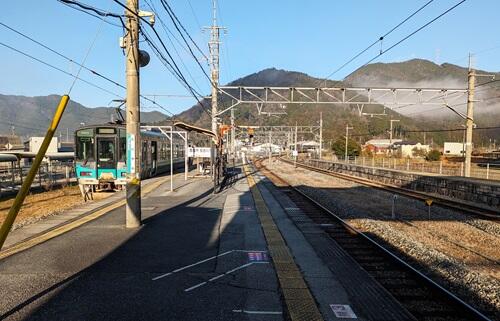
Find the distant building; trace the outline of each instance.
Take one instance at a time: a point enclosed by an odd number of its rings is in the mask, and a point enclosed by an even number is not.
[[[58,152],[74,152],[74,142],[59,142],[58,147]]]
[[[271,145],[271,147],[272,153],[276,153],[280,152],[281,148],[281,146],[273,144],[265,143],[263,144],[255,145],[251,147],[251,150],[256,153],[268,153]]]
[[[317,152],[319,149],[319,142],[313,141],[301,141],[296,143],[298,148],[297,148],[299,152]]]
[[[424,145],[418,142],[408,141],[400,141],[396,142],[392,145],[392,149],[395,155],[398,155],[399,157],[408,158],[424,157],[430,150],[430,145]]]
[[[374,154],[386,154],[390,151],[391,141],[388,139],[371,139],[366,142],[363,146],[363,151],[368,151]],[[403,141],[400,139],[393,139],[392,142],[393,144]]]
[[[21,141],[20,137],[13,135],[0,135],[0,151],[2,151],[23,150],[23,145]]]
[[[465,153],[465,144],[461,142],[445,142],[444,145],[443,151],[443,155],[448,156],[463,156]]]
[[[34,153],[38,152],[44,139],[44,137],[30,137],[28,141],[24,142],[24,150],[28,152]],[[57,153],[58,151],[58,139],[57,137],[53,137],[50,143],[46,153]]]

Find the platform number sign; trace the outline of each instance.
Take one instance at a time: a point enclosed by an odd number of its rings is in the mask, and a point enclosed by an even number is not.
[[[251,262],[267,262],[268,260],[268,258],[267,253],[263,252],[248,252],[248,260]]]
[[[349,305],[334,304],[330,304],[330,306],[336,317],[339,318],[353,319],[357,319],[357,317]]]

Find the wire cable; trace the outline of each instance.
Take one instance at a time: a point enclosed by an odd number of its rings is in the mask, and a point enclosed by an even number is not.
[[[203,54],[204,58],[208,60],[208,59],[195,42],[179,20],[171,8],[166,1],[160,0],[160,2],[169,16],[174,26],[178,32],[185,43],[191,55],[194,59],[206,77],[212,85],[214,85],[210,77],[201,64],[181,31],[178,25],[182,28],[189,38],[195,45],[196,48]]]
[[[62,58],[88,71],[94,75],[99,77],[125,90],[127,90],[125,86],[110,78],[100,73],[93,69],[87,67],[83,65],[43,43],[1,22],[0,21],[0,25],[1,25],[15,33],[29,40],[53,53]],[[26,54],[14,48],[4,44],[1,44],[8,48],[26,56],[50,67],[73,77],[76,76],[50,64],[36,58]],[[149,101],[163,110],[172,116],[175,115],[163,106],[153,101],[149,98],[142,95],[139,95],[144,99]],[[120,95],[113,93],[102,88],[85,80],[84,80],[79,77],[79,79],[91,85],[107,92],[117,97],[122,98]]]
[[[103,23],[102,21],[101,24],[99,26],[95,36],[89,47],[83,60],[81,64],[70,87],[68,91],[68,95],[70,95],[71,92],[84,66],[84,65],[88,58],[92,49],[93,48],[98,37],[102,29]]]
[[[82,78],[76,75],[66,71],[47,62],[33,56],[27,53],[6,44],[2,42],[0,42],[0,46],[1,45],[9,49],[27,57],[60,72],[72,77],[76,77],[79,80],[87,84],[116,97],[122,98],[122,96],[108,90]]]
[[[405,23],[434,1],[435,0],[430,0],[402,21],[371,44],[346,62],[335,70],[322,80],[319,81],[324,83],[325,84],[328,79],[341,70],[353,61],[370,49],[378,43],[383,41],[385,37],[386,37]]]
[[[362,66],[360,68],[367,66],[367,65],[387,52],[391,50],[405,41],[422,30],[453,10],[460,5],[466,1],[467,0],[461,0],[453,6],[448,9],[428,22],[409,34],[391,46],[385,50],[381,50],[381,52],[377,55],[371,59]]]

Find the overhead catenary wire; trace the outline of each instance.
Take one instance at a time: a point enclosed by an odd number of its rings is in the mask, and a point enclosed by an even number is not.
[[[442,13],[426,23],[406,36],[404,37],[388,48],[384,50],[381,50],[380,53],[365,63],[361,68],[366,66],[383,55],[399,45],[411,37],[427,27],[459,6],[465,2],[467,0],[462,0],[457,3]]]
[[[359,57],[377,44],[383,41],[385,37],[389,35],[409,20],[434,1],[435,0],[429,0],[429,1],[419,8],[398,24],[383,35],[381,36],[367,47],[357,54],[351,58],[335,70],[322,80],[321,81],[321,82],[326,83],[327,80],[348,65]]]

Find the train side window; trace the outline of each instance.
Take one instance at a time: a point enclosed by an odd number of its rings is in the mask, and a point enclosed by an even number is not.
[[[122,129],[120,129],[119,132],[119,160],[120,162],[124,162],[126,163],[127,154],[126,147],[127,144],[126,139],[126,130]]]

